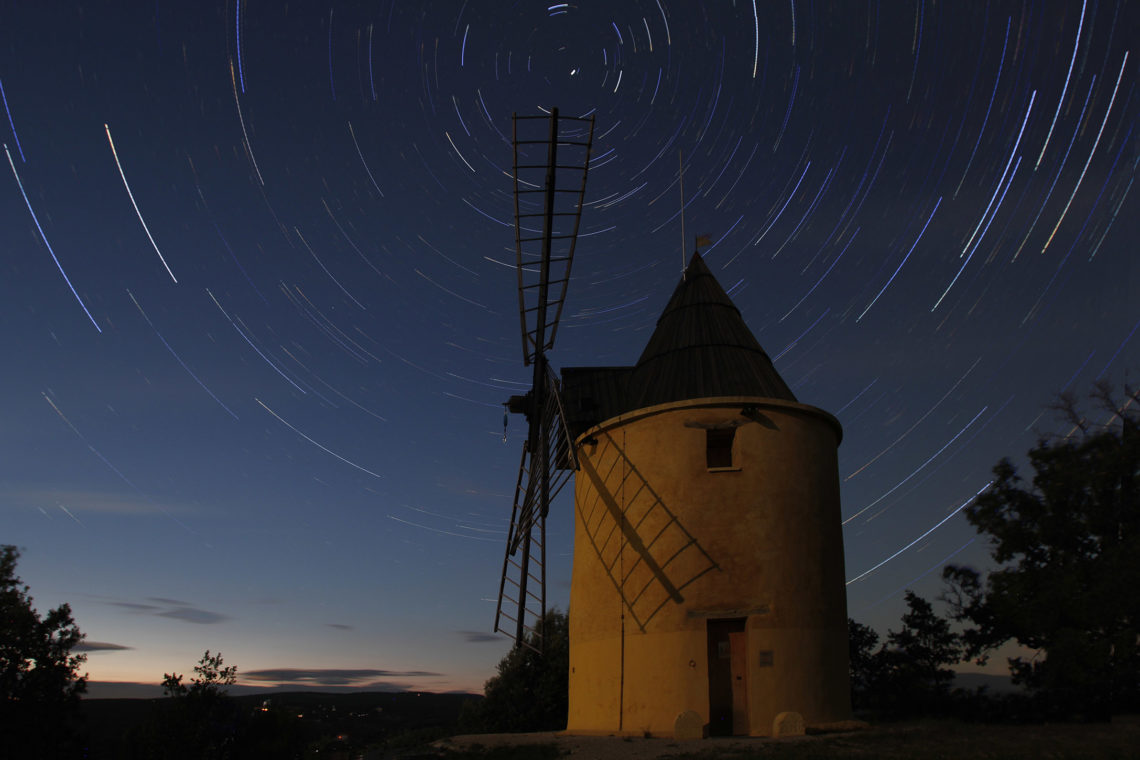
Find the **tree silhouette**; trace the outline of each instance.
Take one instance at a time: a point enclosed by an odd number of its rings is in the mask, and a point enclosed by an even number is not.
[[[1108,422],[1096,426],[1080,410],[1072,396],[1063,396],[1056,407],[1072,427],[1066,438],[1042,439],[1027,455],[1034,474],[1027,484],[1011,461],[1004,459],[994,467],[995,483],[966,510],[967,518],[979,533],[990,536],[991,556],[999,567],[985,575],[969,567],[949,566],[942,571],[949,588],[945,596],[956,619],[973,625],[964,632],[968,654],[983,662],[991,651],[1010,639],[1039,653],[1029,660],[1019,657],[1009,659],[1012,678],[1047,699],[1042,706],[1057,713],[1076,712],[1099,717],[1140,704],[1140,528],[1140,433],[1134,403],[1140,400],[1140,392],[1126,388],[1126,404],[1117,404],[1108,385],[1097,385],[1092,395]]]
[[[862,709],[870,706],[873,700],[873,694],[881,677],[881,659],[876,657],[875,648],[879,641],[879,634],[868,626],[859,623],[849,617],[848,621],[849,639],[849,678],[853,708]]]
[[[516,732],[566,729],[568,710],[569,639],[567,614],[551,609],[538,621],[536,628],[542,631],[542,654],[523,645],[516,646],[498,663],[497,674],[485,683],[483,702],[467,705],[460,719],[464,730],[490,732]],[[538,638],[533,633],[529,642],[537,648]]]
[[[14,546],[4,544],[0,549],[0,738],[18,756],[50,756],[66,741],[66,732],[61,730],[86,688],[86,675],[80,676],[77,671],[87,658],[84,654],[73,655],[72,650],[85,638],[72,618],[70,606],[65,603],[42,616],[35,610],[29,589],[14,572],[21,552]]]
[[[155,754],[164,758],[227,758],[235,756],[234,749],[240,737],[241,717],[236,705],[226,696],[226,689],[236,682],[237,666],[225,666],[221,653],[212,654],[208,649],[194,667],[195,676],[189,686],[183,683],[183,675],[174,673],[164,673],[163,688],[169,698],[161,707],[154,737]]]
[[[934,713],[945,704],[955,674],[948,666],[961,661],[961,646],[958,636],[951,631],[947,620],[934,614],[931,604],[908,589],[905,596],[908,610],[902,617],[903,627],[898,631],[888,631],[885,653],[890,692],[899,699],[898,713]]]
[[[236,683],[237,666],[225,666],[221,652],[213,655],[207,649],[203,656],[193,668],[197,676],[192,679],[189,687],[182,683],[183,676],[179,674],[165,674],[162,685],[167,696],[178,697],[188,696],[200,699],[216,699],[226,694],[226,688]]]
[[[958,635],[951,631],[949,622],[935,614],[930,603],[908,589],[905,594],[907,612],[901,617],[902,627],[899,631],[888,630],[886,641],[875,651],[879,636],[868,627],[849,619],[849,647],[853,706],[857,709],[867,709],[886,717],[901,717],[938,713],[947,707],[954,673],[949,667],[961,660],[962,646]]]

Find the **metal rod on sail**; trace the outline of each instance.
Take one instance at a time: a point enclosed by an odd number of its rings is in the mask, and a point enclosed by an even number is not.
[[[540,648],[545,652],[545,633],[546,573],[546,554],[545,550],[546,544],[546,534],[545,515],[540,519],[541,553],[542,553],[541,560],[542,565],[541,578],[541,604],[540,616],[536,627],[538,634],[538,640]],[[548,483],[544,483],[544,488],[548,488]],[[544,471],[547,470],[544,463]]]
[[[681,250],[682,264],[682,276],[683,278],[686,267],[685,232],[685,222],[684,218],[685,204],[683,184],[683,168],[682,151],[678,150],[679,170],[679,181],[681,201],[681,207],[680,211],[682,242]]]
[[[529,572],[529,566],[531,543],[530,539],[531,535],[529,528],[522,542],[523,555],[521,559],[521,565],[522,571],[519,584],[518,616],[516,622],[515,647],[519,646],[525,642],[525,612],[527,591],[526,590]]]
[[[550,120],[551,124],[546,182],[545,211],[539,284],[537,321],[535,334],[536,351],[541,354],[544,350],[547,315],[550,263],[553,229],[553,220],[555,200],[556,170],[558,135],[558,108],[552,108]],[[546,376],[545,367],[539,368],[536,361],[533,389],[535,393],[535,410],[541,410],[540,389],[544,389]],[[534,416],[540,418],[540,413]]]

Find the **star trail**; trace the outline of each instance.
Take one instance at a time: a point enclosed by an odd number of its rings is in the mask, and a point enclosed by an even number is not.
[[[706,260],[799,400],[838,414],[849,614],[882,630],[898,621],[904,588],[936,598],[939,557],[981,566],[988,555],[960,512],[991,480],[990,467],[1063,426],[1045,409],[1063,389],[1085,394],[1095,380],[1135,384],[1140,358],[1140,206],[1131,190],[1140,164],[1140,5],[1129,0],[958,3],[807,0],[601,3],[481,2],[271,3],[227,1],[94,10],[78,2],[8,4],[0,31],[0,130],[10,172],[0,177],[4,391],[0,399],[0,542],[22,546],[20,570],[42,610],[66,600],[89,638],[126,647],[91,653],[91,680],[154,682],[211,649],[242,668],[412,672],[400,687],[479,690],[510,643],[467,634],[489,630],[525,422],[511,416],[503,443],[502,402],[530,384],[520,355],[513,228],[511,117],[550,111],[596,118],[596,138],[572,280],[551,360],[555,367],[626,365],[636,362],[698,236],[709,236]],[[567,490],[551,510],[548,577],[554,605],[569,599],[573,499]]]

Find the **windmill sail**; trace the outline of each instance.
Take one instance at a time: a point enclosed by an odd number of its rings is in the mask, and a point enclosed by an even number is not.
[[[577,465],[573,444],[568,432],[555,376],[548,368],[546,402],[542,411],[542,428],[549,432],[545,446],[536,446],[533,453],[525,446],[519,481],[516,490],[514,512],[517,516],[518,531],[512,530],[508,544],[508,553],[516,552],[524,536],[536,520],[545,518],[551,502],[569,480]],[[541,477],[545,471],[547,479],[547,498],[543,501]],[[522,487],[523,475],[526,481],[526,488]]]
[[[566,295],[580,222],[594,128],[593,118],[561,118],[556,108],[546,117],[515,117],[513,130],[516,263],[524,366],[534,366],[531,392],[509,399],[508,410],[526,415],[530,431],[522,454],[497,603],[495,629],[513,637],[517,646],[524,645],[541,650],[543,633],[533,625],[542,619],[546,609],[545,524],[551,501],[569,479],[577,464],[560,399],[558,381],[544,354],[552,348]]]
[[[550,116],[515,116],[513,137],[516,252],[518,291],[524,362],[528,366],[536,361],[537,355],[552,348],[565,299],[580,223],[594,127],[593,118],[560,117],[556,108]],[[539,133],[548,123],[547,135]]]
[[[495,624],[495,630],[513,637],[518,643],[541,651],[542,633],[534,625],[545,614],[545,547],[546,541],[545,522],[550,503],[570,480],[578,464],[573,445],[568,431],[554,374],[548,368],[546,398],[539,427],[547,432],[548,438],[532,447],[529,440],[523,450],[503,565]]]

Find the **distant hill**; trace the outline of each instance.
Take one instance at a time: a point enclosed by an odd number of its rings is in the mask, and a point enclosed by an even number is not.
[[[149,684],[134,682],[112,682],[88,681],[84,699],[117,699],[132,698],[141,699],[163,697],[162,687],[158,684]]]
[[[149,699],[164,697],[161,685],[132,682],[111,682],[89,681],[85,699]],[[383,690],[373,688],[365,690],[351,687],[331,687],[327,686],[306,688],[295,686],[278,688],[240,685],[230,687],[229,693],[233,696],[260,695],[271,697],[277,694],[317,693],[322,694],[344,694],[375,693]],[[1022,691],[1021,687],[1014,685],[1008,675],[968,672],[956,673],[953,688],[974,689],[984,685],[992,695]],[[387,693],[401,693],[395,689]]]
[[[160,698],[164,696],[161,685],[135,682],[113,682],[89,681],[84,699],[143,699]],[[285,687],[268,687],[238,684],[227,689],[230,696],[261,695],[271,696],[278,693],[291,693],[308,692],[326,694],[391,693],[402,693],[406,690],[377,688],[374,684],[364,689],[356,687],[316,686],[311,687],[292,685]]]
[[[985,686],[990,694],[1001,694],[1021,692],[1023,687],[1013,684],[1011,677],[1007,675],[972,672],[957,672],[952,687],[970,690]]]
[[[275,731],[288,730],[303,738],[303,742],[329,750],[319,756],[339,756],[332,752],[360,752],[369,747],[381,747],[408,737],[420,742],[455,733],[460,712],[465,702],[482,699],[481,696],[463,693],[392,692],[353,690],[330,691],[263,689],[255,687],[233,695],[232,703],[247,727],[258,725],[253,717],[268,712],[278,718],[268,718]],[[78,724],[91,760],[112,760],[129,755],[128,749],[140,741],[153,741],[153,737],[163,735],[163,721],[172,702],[161,696],[161,688],[150,684],[120,684],[111,684],[112,691],[137,693],[134,698],[86,698],[81,703]],[[246,733],[243,740],[249,740],[270,735]]]

